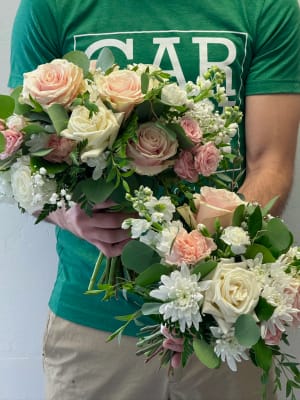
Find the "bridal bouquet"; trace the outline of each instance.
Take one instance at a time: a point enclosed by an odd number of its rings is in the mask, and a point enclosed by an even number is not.
[[[300,326],[300,249],[293,246],[293,236],[280,218],[272,217],[269,213],[275,199],[264,208],[254,203],[247,203],[231,191],[204,186],[199,193],[195,193],[190,203],[179,206],[170,196],[155,197],[151,188],[142,186],[132,195],[128,194],[127,198],[140,217],[125,220],[123,224],[124,229],[130,228],[133,240],[127,244],[122,254],[122,263],[135,274],[135,278],[118,282],[118,289],[137,294],[143,299],[143,304],[135,314],[117,317],[125,324],[109,338],[120,336],[127,325],[145,315],[154,319],[151,325],[144,324],[140,329],[137,354],[143,354],[147,361],[159,356],[162,364],[174,368],[185,365],[189,357],[194,353],[207,368],[217,368],[224,361],[232,371],[236,371],[240,362],[249,359],[262,370],[262,383],[266,384],[272,364],[275,371],[275,389],[281,389],[281,377],[287,378],[286,398],[296,399],[293,389],[300,388],[300,375],[297,362],[293,356],[283,353],[279,346],[281,342],[287,343],[288,329]],[[106,285],[99,285],[99,291],[103,290],[112,296],[113,290]]]
[[[189,82],[182,88],[172,81],[170,76],[154,65],[135,64],[122,69],[114,61],[113,54],[105,48],[95,63],[90,63],[85,54],[77,51],[69,53],[63,58],[41,65],[35,70],[24,74],[23,85],[15,89],[10,96],[0,95],[0,199],[16,202],[22,210],[32,213],[39,211],[38,222],[58,208],[71,206],[77,202],[87,213],[91,213],[93,206],[109,198],[122,205],[126,194],[131,192],[147,179],[147,185],[163,187],[167,193],[169,187],[177,185],[182,179],[193,184],[198,184],[203,177],[217,181],[219,185],[231,185],[231,179],[220,171],[232,168],[240,163],[238,155],[233,153],[230,142],[236,133],[241,114],[237,107],[223,107],[227,99],[223,83],[226,75],[217,68],[211,68],[203,77],[199,77],[195,83]]]

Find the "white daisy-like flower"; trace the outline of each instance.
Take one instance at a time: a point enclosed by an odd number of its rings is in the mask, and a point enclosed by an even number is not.
[[[199,281],[199,276],[195,274],[191,274],[187,266],[183,264],[180,271],[176,270],[171,273],[170,276],[164,275],[161,276],[161,284],[158,289],[152,290],[150,293],[151,296],[164,302],[160,307],[159,311],[163,316],[164,320],[171,320],[171,322],[179,321],[180,331],[184,333],[186,328],[190,328],[193,324],[196,329],[199,329],[199,324],[202,320],[200,309],[204,297],[203,292],[207,290],[210,285],[210,281]]]
[[[216,339],[214,350],[217,356],[221,358],[222,362],[226,362],[228,366],[233,372],[237,372],[237,362],[241,362],[243,360],[248,360],[249,358],[246,352],[247,348],[243,346],[239,343],[234,335],[234,328],[230,329],[226,334],[218,327],[210,327],[211,332]]]
[[[132,219],[131,222],[131,237],[134,239],[139,238],[141,235],[149,230],[151,226],[151,223],[144,219]]]
[[[162,257],[165,257],[170,254],[171,248],[176,237],[176,236],[180,230],[183,226],[181,222],[182,221],[172,221],[171,223],[167,224],[167,225],[158,235],[158,241],[156,245],[156,249]]]
[[[168,222],[172,220],[174,212],[176,211],[175,207],[172,203],[170,198],[166,196],[164,196],[159,199],[152,197],[147,201],[144,204],[147,210],[151,216],[153,222],[160,222],[160,223],[164,221]]]
[[[247,244],[248,245],[250,245],[250,239],[248,233],[241,228],[241,227],[234,226],[230,226],[226,228],[225,228],[221,236],[221,238],[224,242],[230,246],[233,253],[237,255],[245,253]]]

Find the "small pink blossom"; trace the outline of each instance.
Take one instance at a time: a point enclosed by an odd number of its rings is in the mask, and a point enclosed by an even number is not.
[[[69,156],[71,152],[74,148],[75,147],[75,143],[73,140],[62,137],[55,134],[51,134],[50,137],[48,144],[48,148],[52,148],[53,150],[49,154],[44,157],[47,161],[55,163],[69,162]]]
[[[185,150],[180,152],[179,156],[175,163],[174,168],[175,173],[181,178],[186,180],[189,182],[197,182],[198,180],[199,175],[194,166],[194,157],[192,153],[188,151]]]
[[[188,265],[194,265],[202,259],[210,255],[212,251],[216,249],[216,246],[214,242],[211,238],[204,237],[201,233],[196,230],[194,230],[188,233],[185,229],[181,229],[175,239],[170,255],[165,259],[168,263],[177,265],[181,265],[184,263]]]
[[[163,326],[162,325],[161,332],[165,337],[165,338],[162,344],[163,348],[166,349],[170,350],[174,352],[171,359],[171,366],[174,368],[178,368],[180,365],[181,361],[181,357],[183,350],[184,338],[176,338],[172,335],[167,327]]]
[[[201,146],[198,146],[195,150],[195,168],[199,174],[201,174],[204,176],[209,176],[217,170],[220,160],[220,152],[212,142],[209,142]]]
[[[23,141],[23,134],[20,132],[16,130],[11,129],[8,129],[1,131],[1,133],[4,137],[6,142],[5,146],[5,150],[1,153],[0,154],[0,159],[3,160],[9,157],[19,149]]]
[[[188,117],[183,117],[180,121],[181,126],[184,130],[187,136],[192,142],[196,144],[200,143],[202,138],[203,134],[198,123],[195,119]]]
[[[284,289],[284,293],[289,295],[293,297],[293,301],[292,306],[295,310],[299,310],[297,313],[297,311],[292,314],[293,319],[291,323],[291,326],[296,327],[300,326],[300,286],[299,284],[295,282],[295,284],[289,287]]]
[[[267,345],[278,345],[280,342],[282,336],[282,332],[276,325],[275,327],[276,333],[274,334],[272,334],[270,330],[267,330],[265,333],[265,335],[264,340]]]

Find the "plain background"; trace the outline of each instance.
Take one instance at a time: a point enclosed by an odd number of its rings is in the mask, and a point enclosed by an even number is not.
[[[47,303],[56,272],[56,261],[54,231],[52,226],[45,223],[35,226],[33,218],[27,215],[21,215],[17,208],[6,204],[0,204],[0,370],[0,400],[43,400],[43,379],[41,353],[41,346],[44,326],[46,322],[47,312]],[[0,15],[0,53],[1,57],[0,72],[0,93],[8,93],[7,82],[9,70],[10,35],[14,16],[20,0],[8,0],[2,8]],[[299,183],[300,169],[300,157],[298,157],[294,186],[284,218],[294,233],[296,241],[300,244],[300,187]],[[300,361],[299,339],[300,332],[291,334],[292,347],[289,352],[296,355]],[[283,394],[281,400],[286,399]],[[300,400],[300,390],[298,394]]]

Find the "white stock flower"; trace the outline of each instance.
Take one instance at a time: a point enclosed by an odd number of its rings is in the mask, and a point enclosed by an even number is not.
[[[225,228],[221,236],[221,238],[224,242],[230,246],[233,253],[237,255],[244,254],[246,250],[246,246],[251,244],[250,243],[250,239],[248,233],[241,228],[241,227],[234,226],[230,226],[226,228]]]
[[[164,196],[159,199],[152,197],[147,201],[144,204],[147,210],[151,216],[153,222],[161,222],[165,221],[168,222],[172,220],[175,209],[176,211],[174,204],[172,203],[170,198],[166,196]]]
[[[29,166],[29,157],[24,156],[16,160],[18,161],[11,166],[11,181],[13,196],[20,206],[30,213],[42,209],[44,204],[49,201],[51,196],[56,190],[56,183],[54,179],[50,179],[38,174],[31,174],[31,170]]]
[[[217,356],[220,357],[223,362],[227,362],[228,367],[235,372],[237,371],[237,362],[241,362],[243,360],[248,360],[249,358],[246,352],[246,347],[240,345],[234,335],[234,329],[230,329],[226,334],[218,327],[210,327],[211,332],[216,339],[216,343],[214,347],[214,350]]]
[[[185,105],[188,101],[187,95],[186,91],[180,88],[176,83],[172,83],[165,86],[163,88],[161,92],[161,99],[162,103],[173,106],[180,106]]]
[[[91,158],[87,158],[86,163],[89,167],[94,168],[92,175],[93,180],[97,180],[100,179],[103,174],[104,171],[107,166],[107,152],[103,152],[97,157]]]
[[[187,266],[182,264],[180,271],[176,270],[171,273],[170,276],[164,275],[161,276],[161,284],[158,289],[152,290],[149,295],[164,302],[160,307],[159,312],[163,315],[164,321],[169,319],[173,322],[179,321],[180,331],[184,332],[186,328],[190,328],[193,324],[197,330],[202,319],[200,309],[203,299],[203,292],[207,290],[210,284],[210,281],[199,281],[199,277],[195,274],[191,274]]]
[[[183,226],[181,222],[179,221],[172,221],[171,223],[167,224],[167,225],[158,235],[158,240],[156,245],[156,249],[161,256],[164,257],[168,256],[170,253],[172,245],[178,233]]]
[[[131,219],[131,237],[134,239],[139,238],[141,235],[149,230],[151,226],[151,223],[144,219]]]

